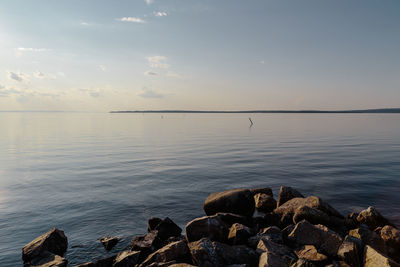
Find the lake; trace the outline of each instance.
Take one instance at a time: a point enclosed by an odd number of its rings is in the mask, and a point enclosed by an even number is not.
[[[386,216],[400,224],[400,114],[120,114],[98,113],[0,113],[0,266],[21,266],[21,247],[54,226],[64,230],[68,238],[69,246],[66,256],[71,265],[113,254],[105,251],[98,239],[106,235],[115,235],[124,239],[113,250],[121,249],[128,245],[131,238],[146,232],[147,219],[152,216],[169,217],[183,228],[188,221],[203,215],[202,206],[204,199],[212,192],[235,188],[267,186],[272,188],[276,199],[281,185],[293,186],[305,195],[318,195],[344,214],[373,205]],[[255,124],[250,127],[249,116]]]

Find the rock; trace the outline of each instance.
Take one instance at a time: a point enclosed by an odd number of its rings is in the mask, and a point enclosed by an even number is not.
[[[168,239],[170,237],[178,237],[181,235],[182,229],[177,225],[169,218],[167,217],[158,224],[155,228],[158,232],[158,237],[164,240]]]
[[[158,237],[158,231],[155,230],[150,232],[143,236],[138,236],[134,238],[131,242],[130,247],[132,251],[141,251],[142,253],[140,256],[140,261],[144,260],[149,254],[157,250],[163,246],[164,244],[162,240]]]
[[[372,206],[370,206],[365,210],[361,211],[357,217],[357,221],[362,224],[366,224],[370,229],[371,230],[373,230],[378,227],[382,227],[390,224],[388,220],[384,217]]]
[[[223,266],[235,264],[249,264],[253,265],[257,263],[258,259],[257,253],[251,249],[244,246],[231,246],[218,242],[214,241],[214,242],[206,238],[202,238],[202,239],[188,244],[192,257],[194,264],[201,266]]]
[[[45,251],[32,260],[28,266],[35,267],[66,267],[68,262],[66,259],[58,255],[56,255],[47,251]]]
[[[296,262],[289,266],[292,267],[315,267],[316,265],[306,260],[306,259],[301,258],[296,261]]]
[[[113,255],[99,260],[95,263],[95,267],[112,267],[115,259],[116,259],[116,255]]]
[[[168,267],[197,267],[195,266],[190,264],[184,263],[176,263],[178,264],[173,264]]]
[[[253,232],[253,230],[241,224],[237,223],[236,223],[232,225],[229,231],[228,238],[229,243],[234,245],[245,244],[250,236],[252,236]]]
[[[400,267],[400,265],[389,258],[380,253],[369,245],[368,244],[365,248],[364,257],[364,267],[378,267],[376,266],[383,267]]]
[[[253,222],[252,218],[235,214],[229,213],[217,213],[218,217],[225,223],[230,227],[231,226],[235,223],[239,223],[244,225],[248,227],[252,227],[253,226]]]
[[[387,250],[387,254],[394,260],[400,263],[400,231],[392,226],[388,225],[387,225],[382,228],[380,232],[380,236],[384,242],[386,246]]]
[[[254,200],[252,193],[247,189],[236,189],[227,191],[214,193],[207,197],[204,203],[204,210],[207,215],[213,215],[219,212],[231,213],[246,216],[252,216],[254,212],[255,207]]]
[[[22,250],[22,258],[24,262],[28,262],[34,258],[47,251],[60,256],[64,256],[63,255],[67,249],[68,245],[67,237],[65,236],[64,231],[54,228],[48,232],[38,237],[25,246]]]
[[[301,258],[315,263],[320,264],[326,261],[327,261],[328,257],[318,252],[314,245],[306,245],[301,248],[295,251],[296,254],[299,259]]]
[[[279,207],[288,201],[294,198],[304,198],[304,196],[294,188],[285,186],[281,186],[280,189],[279,196],[277,204],[277,207]]]
[[[259,263],[258,266],[261,267],[285,267],[289,266],[290,262],[288,262],[284,259],[280,257],[280,256],[273,253],[265,252],[263,253],[262,253],[259,259]]]
[[[348,241],[344,241],[341,245],[338,250],[337,256],[342,260],[351,266],[355,267],[359,267],[361,266],[360,261],[360,253],[357,247],[356,243]]]
[[[249,189],[252,195],[253,196],[254,196],[259,193],[262,193],[270,196],[273,197],[273,193],[271,189],[272,188],[267,187],[263,187],[265,188],[255,188]]]
[[[303,220],[295,226],[291,233],[288,235],[288,239],[294,242],[299,245],[312,245],[316,246],[318,250],[329,256],[336,256],[338,250],[342,242],[342,238],[336,233],[332,231],[326,227],[322,225],[313,225],[307,221]]]
[[[266,228],[270,226],[275,226],[280,224],[280,219],[281,219],[279,215],[272,212],[264,214],[261,218],[261,216],[257,216],[253,218],[253,228],[257,231]]]
[[[274,213],[279,214],[282,225],[287,225],[292,223],[294,214],[298,208],[302,206],[306,206],[321,211],[330,216],[337,217],[341,219],[345,219],[341,214],[328,204],[323,201],[319,198],[315,196],[311,196],[306,198],[294,198],[288,201],[274,210]]]
[[[299,206],[295,211],[293,218],[293,222],[296,224],[302,220],[306,220],[313,224],[322,224],[324,225],[329,224],[330,220],[330,216],[328,215],[324,212],[317,209],[306,206]]]
[[[275,199],[271,196],[263,193],[259,193],[254,196],[255,206],[256,209],[261,212],[272,212],[276,207],[276,203]]]
[[[169,262],[164,263],[160,262],[155,262],[147,266],[150,267],[168,267],[174,264],[176,264],[176,261],[171,261]]]
[[[281,230],[277,227],[276,226],[272,226],[262,230],[254,236],[250,237],[247,241],[247,245],[252,248],[256,248],[260,240],[263,239],[270,240],[276,243],[283,244],[283,239]]]
[[[103,245],[106,250],[108,251],[110,250],[118,243],[119,239],[116,237],[104,237],[100,239],[100,241]]]
[[[80,264],[78,265],[73,266],[75,267],[95,267],[95,264],[92,262],[87,262],[85,263]]]
[[[366,225],[361,225],[359,228],[353,229],[349,231],[349,236],[352,236],[362,241],[363,246],[368,245],[381,252],[385,254],[386,252],[386,247],[385,243],[381,237],[379,235],[372,231],[370,231]]]
[[[173,261],[180,262],[186,262],[190,261],[190,252],[188,247],[185,241],[178,241],[167,245],[153,253],[149,255],[145,261],[141,264],[139,266],[141,267],[148,266],[153,263],[165,263]]]
[[[156,230],[156,226],[161,222],[162,222],[162,219],[155,217],[151,217],[148,221],[148,232],[150,232],[154,230]]]
[[[335,260],[331,262],[333,263],[325,266],[326,267],[353,267],[349,265],[346,262],[342,261],[335,261]]]
[[[264,253],[265,252],[269,254],[271,254],[279,256],[284,262],[288,263],[293,262],[297,260],[296,256],[290,248],[285,245],[276,243],[270,240],[266,239],[261,239],[258,244],[257,246],[257,250],[256,251],[260,254]]]
[[[228,233],[229,226],[224,222],[222,220],[218,214],[213,216],[206,216],[192,220],[186,226],[186,237],[188,242],[193,242],[205,237],[213,241],[218,241],[225,242],[227,237]]]
[[[134,266],[139,263],[139,257],[141,252],[139,251],[122,251],[124,252],[120,252],[116,257],[113,264],[113,267],[129,267]]]

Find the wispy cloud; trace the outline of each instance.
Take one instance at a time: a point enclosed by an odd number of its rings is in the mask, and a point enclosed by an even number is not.
[[[16,72],[8,71],[7,74],[8,78],[12,80],[14,80],[19,82],[28,81],[28,78],[29,76],[23,73],[19,72],[18,73]]]
[[[16,90],[12,88],[8,88],[4,86],[0,85],[0,97],[8,97],[12,95],[19,94],[20,94],[20,91]]]
[[[102,65],[100,65],[98,66],[99,70],[100,70],[104,72],[108,71],[107,70],[106,66]]]
[[[150,98],[157,99],[164,98],[165,95],[158,93],[152,90],[145,87],[143,88],[143,92],[137,95],[143,98]]]
[[[159,74],[157,73],[149,70],[144,73],[144,74],[150,76],[155,76]]]
[[[136,17],[123,17],[117,20],[124,22],[140,23],[146,23],[146,21],[140,18]]]
[[[151,5],[154,1],[155,0],[145,0],[145,1],[147,5]]]
[[[169,64],[166,63],[167,59],[165,56],[154,56],[150,57],[147,57],[148,62],[150,67],[155,68],[162,68],[166,69],[169,68]]]
[[[40,48],[24,47],[17,47],[19,48],[15,48],[15,55],[18,57],[22,55],[23,53],[30,52],[44,52],[50,50],[45,48]]]
[[[157,17],[163,17],[169,15],[165,12],[157,11],[159,12],[154,12],[154,15]]]
[[[56,79],[57,77],[56,75],[50,74],[46,74],[40,71],[37,71],[33,73],[33,76],[38,79],[46,79],[44,78],[52,79]]]

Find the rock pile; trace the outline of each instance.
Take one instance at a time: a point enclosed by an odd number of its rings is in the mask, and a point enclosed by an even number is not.
[[[192,266],[219,267],[217,266],[302,267],[325,266],[336,267],[387,266],[400,267],[400,231],[373,207],[369,207],[358,214],[353,213],[345,217],[323,200],[316,196],[305,197],[294,188],[282,186],[280,190],[278,200],[274,200],[271,188],[237,189],[212,194],[204,201],[204,209],[206,216],[192,220],[185,226],[185,235],[181,235],[183,230],[170,219],[150,218],[148,222],[148,231],[145,235],[132,238],[129,249],[95,262],[84,263],[76,267],[119,267],[170,266],[175,267]],[[26,266],[47,266],[60,267],[67,266],[67,260],[62,257],[67,248],[67,239],[62,231],[53,229],[47,233],[37,238],[23,248],[22,257]],[[111,249],[119,239],[107,238],[102,240],[106,249]]]

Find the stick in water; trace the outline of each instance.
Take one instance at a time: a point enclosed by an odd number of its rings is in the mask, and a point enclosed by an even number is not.
[[[249,120],[251,124],[252,127],[253,123],[253,122],[251,118],[249,116]]]

